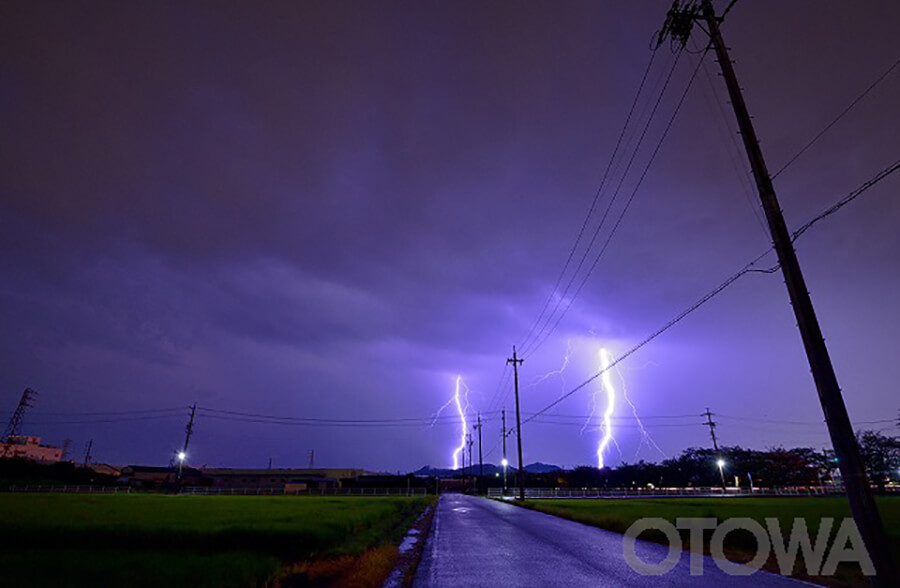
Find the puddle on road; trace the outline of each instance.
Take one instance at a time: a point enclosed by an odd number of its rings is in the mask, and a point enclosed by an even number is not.
[[[413,535],[407,535],[403,540],[400,545],[398,549],[401,554],[405,553],[411,549],[418,542],[418,538]]]

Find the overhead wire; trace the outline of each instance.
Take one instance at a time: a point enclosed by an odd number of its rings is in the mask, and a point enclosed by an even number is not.
[[[643,142],[656,114],[677,66],[682,53],[680,50],[676,55],[672,65],[658,94],[649,115],[644,124],[618,183],[579,261],[562,292],[556,298],[556,302],[553,308],[547,316],[541,328],[532,340],[521,346],[521,353],[524,358],[533,352],[535,345],[540,346],[546,338],[542,336],[553,319],[570,290],[589,255],[617,199],[626,178]],[[624,135],[627,125],[623,130]],[[612,158],[609,165],[612,165]]]
[[[888,67],[888,68],[829,123],[797,152],[777,171],[770,177],[773,180],[788,168],[809,149],[864,98],[886,78],[900,63],[900,57]]]
[[[522,424],[532,421],[588,385],[668,330],[716,296],[740,278],[749,273],[755,272],[772,273],[778,269],[778,265],[763,269],[755,268],[756,264],[773,251],[775,247],[770,247],[680,313],[640,342],[612,361],[606,368],[602,369],[531,416],[523,420]],[[900,167],[900,159],[898,161],[884,169],[834,205],[804,225],[794,233],[794,240],[820,220],[832,214],[887,177]]]
[[[595,257],[593,262],[579,284],[575,292],[562,311],[551,328],[544,337],[530,348],[525,357],[529,356],[542,346],[545,341],[551,336],[583,289],[602,258],[627,213],[663,144],[691,88],[705,57],[711,47],[707,46],[703,54],[700,58],[667,123],[639,178],[601,248]]]
[[[637,91],[627,114],[625,122],[619,135],[602,177],[583,222],[554,286],[539,313],[525,337],[519,346],[523,347],[528,341],[552,301],[575,254],[595,209],[608,177],[614,161],[619,151],[649,74],[654,64],[655,50],[651,55],[642,77]]]

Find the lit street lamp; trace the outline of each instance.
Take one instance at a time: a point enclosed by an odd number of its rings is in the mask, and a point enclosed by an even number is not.
[[[505,497],[507,489],[507,471],[508,461],[506,457],[504,457],[501,462],[503,467],[503,493]]]
[[[186,451],[180,451],[177,455],[178,463],[178,467],[176,477],[176,482],[180,484],[182,478],[183,468],[184,462],[186,458]]]
[[[724,468],[726,462],[722,459],[720,457],[717,461],[717,465],[719,469],[720,473],[721,482],[723,493],[726,491],[726,487],[723,468]]]

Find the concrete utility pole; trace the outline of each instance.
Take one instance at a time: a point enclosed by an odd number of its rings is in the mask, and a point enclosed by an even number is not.
[[[701,4],[691,4],[681,8],[675,2],[659,37],[660,42],[668,35],[684,44],[689,37],[694,20],[702,19],[705,23],[721,69],[751,167],[811,370],[843,478],[853,516],[877,572],[872,582],[878,586],[895,586],[900,584],[889,550],[881,518],[878,512],[836,376],[799,264],[759,143],[719,26],[722,19],[716,16],[710,0],[703,0]]]
[[[715,452],[718,456],[719,452],[717,443],[717,439],[715,433],[715,427],[718,425],[711,418],[713,415],[707,407],[705,414],[703,412],[702,415],[707,417],[707,422],[703,424],[708,426],[710,430],[710,433]]]
[[[484,472],[483,471],[482,439],[482,425],[480,413],[479,412],[477,419],[477,424],[475,427],[478,432],[478,443],[479,449],[478,453],[479,457],[479,480],[483,481]]]
[[[308,468],[311,470],[315,468],[315,451],[313,448],[309,453],[309,464]]]
[[[520,409],[518,379],[518,366],[522,364],[524,360],[518,358],[515,346],[513,346],[513,357],[506,360],[508,364],[512,364],[514,368],[514,382],[516,409],[516,429],[517,441],[518,463],[518,472],[519,500],[523,502],[525,498],[524,483],[524,473],[522,447],[522,439]]]
[[[180,485],[183,473],[183,467],[187,454],[190,439],[192,434],[195,415],[197,405],[194,403],[191,408],[191,412],[189,422],[186,428],[186,435],[184,445],[182,450],[178,456],[179,463],[176,478],[176,482]]]
[[[86,445],[85,450],[83,464],[83,468],[87,468],[89,464],[91,459],[91,455],[92,447],[93,440],[91,438]]]
[[[67,438],[63,440],[60,457],[60,461],[65,461],[69,454],[72,443],[72,439]]]
[[[467,433],[467,441],[469,461],[469,466],[468,471],[470,480],[473,482],[473,488],[474,486],[474,472],[472,454],[472,448],[474,444],[474,441],[471,433]]]
[[[707,422],[703,424],[708,425],[715,453],[717,457],[717,464],[720,474],[722,491],[725,492],[726,486],[723,469],[723,460],[718,447],[717,440],[715,432],[715,428],[717,425],[712,419],[713,414],[710,411],[708,407],[705,412],[701,416],[707,416]]]

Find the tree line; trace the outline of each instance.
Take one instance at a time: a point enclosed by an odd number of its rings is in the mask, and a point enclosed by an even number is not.
[[[831,450],[802,447],[788,449],[780,447],[758,450],[732,446],[716,450],[694,447],[685,449],[680,455],[655,463],[642,460],[635,463],[622,463],[615,467],[599,468],[587,466],[542,475],[528,474],[529,486],[566,487],[713,487],[721,485],[723,477],[727,486],[759,487],[814,486],[840,483],[837,458]],[[900,438],[873,431],[861,431],[856,434],[870,481],[882,491],[891,482],[900,483]],[[723,461],[721,474],[718,463]]]

